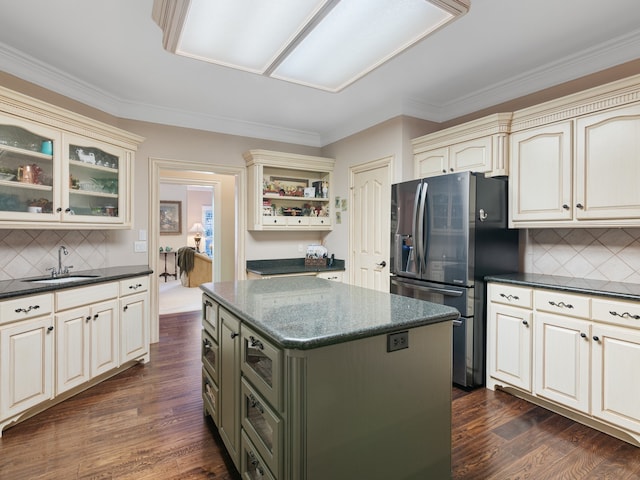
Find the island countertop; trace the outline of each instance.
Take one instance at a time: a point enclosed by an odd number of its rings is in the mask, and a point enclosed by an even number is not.
[[[420,300],[313,277],[284,277],[267,280],[249,280],[201,284],[200,289],[215,301],[282,348],[306,350],[440,322],[456,320],[460,313],[454,308]]]

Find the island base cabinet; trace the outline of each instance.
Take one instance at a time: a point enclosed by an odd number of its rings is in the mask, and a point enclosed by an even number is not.
[[[381,335],[306,351],[303,358],[287,357],[288,384],[300,388],[287,388],[290,436],[286,445],[290,450],[288,479],[313,480],[348,480],[364,478],[368,480],[451,478],[451,363],[440,360],[452,358],[452,322],[443,322],[408,330],[409,348],[387,353],[387,335]]]

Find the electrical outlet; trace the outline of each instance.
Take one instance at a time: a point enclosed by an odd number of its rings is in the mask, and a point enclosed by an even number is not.
[[[147,242],[145,241],[135,241],[134,244],[134,252],[138,253],[142,253],[147,251]]]
[[[409,348],[408,335],[408,331],[404,331],[402,332],[392,333],[387,335],[387,352],[391,352],[399,350]]]

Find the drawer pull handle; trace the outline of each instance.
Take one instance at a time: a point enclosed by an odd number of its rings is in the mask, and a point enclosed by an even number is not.
[[[239,334],[234,332],[231,332],[230,337],[231,339],[235,339]]]
[[[255,397],[253,394],[249,394],[250,405],[251,407],[256,409],[262,414],[264,414],[264,408],[261,404]]]
[[[502,293],[499,295],[503,298],[504,298],[509,301],[514,300],[519,300],[519,297],[514,295],[507,295]]]
[[[40,306],[38,305],[32,305],[34,306],[30,306],[26,309],[22,308],[19,308],[15,309],[15,313],[24,313],[26,314],[32,311],[32,310],[36,310],[40,308]]]
[[[264,346],[262,342],[254,337],[252,336],[250,336],[250,346],[253,348],[257,348],[261,350],[264,350]]]
[[[207,338],[203,341],[203,345],[206,350],[207,350],[211,349],[212,345]]]
[[[625,312],[621,314],[620,314],[615,311],[610,311],[609,313],[613,316],[617,316],[623,318],[629,318],[637,320],[640,320],[640,315],[635,315],[628,313],[630,312]]]
[[[566,304],[563,302],[558,302],[558,303],[551,301],[548,302],[548,303],[553,306],[555,306],[561,308],[565,308],[572,309],[574,308],[572,304]]]
[[[205,305],[208,307],[213,307],[213,304],[209,301],[207,301],[209,300],[205,301]]]
[[[142,287],[142,284],[138,283],[139,284],[131,285],[130,284],[129,289],[137,290],[137,289]]]
[[[249,455],[251,459],[250,461],[251,465],[255,467],[257,472],[262,476],[264,475],[264,471],[260,465],[260,463],[253,452],[251,451],[250,450]]]

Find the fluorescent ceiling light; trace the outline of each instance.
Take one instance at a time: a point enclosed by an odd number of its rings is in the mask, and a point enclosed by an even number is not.
[[[201,0],[154,0],[153,17],[163,31],[163,42],[166,49],[176,54],[333,92],[339,91],[469,10],[469,0]]]

